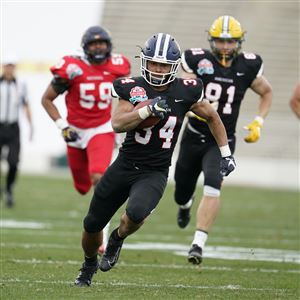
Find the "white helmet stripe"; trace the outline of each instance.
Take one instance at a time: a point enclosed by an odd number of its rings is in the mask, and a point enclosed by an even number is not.
[[[166,34],[166,37],[164,43],[163,51],[162,56],[166,59],[168,47],[169,47],[170,35],[168,34]]]
[[[154,57],[160,56],[159,55],[159,53],[161,41],[163,37],[163,33],[159,33],[158,36],[156,45],[155,50]]]
[[[223,33],[225,32],[228,32],[229,30],[229,16],[224,16],[223,21],[223,31],[222,29]]]

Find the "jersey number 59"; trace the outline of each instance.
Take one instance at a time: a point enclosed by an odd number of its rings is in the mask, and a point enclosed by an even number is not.
[[[104,110],[108,108],[110,104],[112,99],[111,94],[112,83],[110,82],[101,82],[98,87],[98,92],[96,89],[96,84],[94,83],[80,83],[79,90],[80,88],[80,105],[84,108],[88,109],[92,109],[96,103],[97,107],[101,110]],[[97,92],[99,93],[97,96]]]

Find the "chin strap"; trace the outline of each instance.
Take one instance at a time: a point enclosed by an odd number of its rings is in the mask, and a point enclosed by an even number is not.
[[[221,63],[223,66],[226,66],[226,56],[223,54],[222,56]]]

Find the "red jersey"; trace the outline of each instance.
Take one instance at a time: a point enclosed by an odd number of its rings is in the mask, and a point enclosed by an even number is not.
[[[127,58],[120,54],[112,54],[110,58],[103,64],[99,65],[91,65],[84,57],[76,56],[65,56],[60,63],[50,69],[54,76],[58,76],[68,80],[69,86],[67,93],[65,97],[68,115],[67,119],[70,124],[83,129],[97,127],[109,121],[111,117],[111,111],[112,101],[111,92],[112,82],[116,79],[130,74],[130,64]]]

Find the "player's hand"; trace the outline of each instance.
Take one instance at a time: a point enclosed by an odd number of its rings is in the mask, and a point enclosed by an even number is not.
[[[251,123],[243,128],[249,131],[249,135],[244,138],[245,142],[249,143],[253,143],[257,141],[260,138],[261,130],[263,123],[263,119],[261,118],[255,118],[252,123]]]
[[[68,126],[69,127],[64,128],[62,131],[62,135],[65,141],[68,142],[74,142],[79,139],[79,136],[77,132],[72,128]]]
[[[166,101],[166,99],[161,99],[163,98],[159,96],[155,98],[154,98],[148,106],[151,112],[151,115],[157,117],[161,119],[163,119],[166,117],[167,113],[171,111]]]
[[[224,157],[222,157],[220,164],[220,172],[222,176],[227,176],[235,169],[236,165],[234,157],[231,154],[230,156]]]

